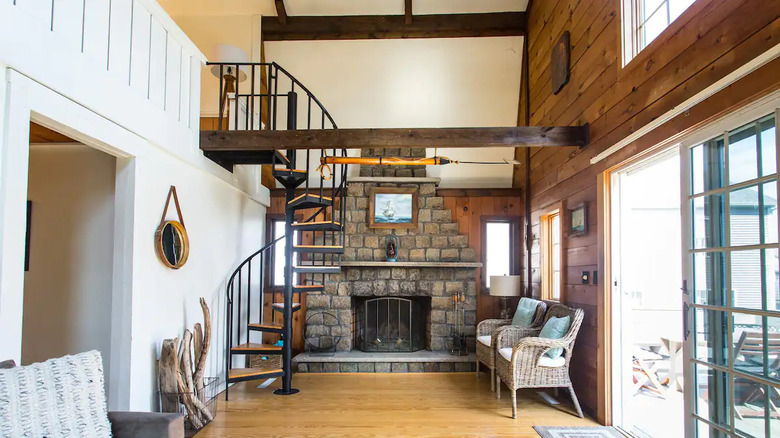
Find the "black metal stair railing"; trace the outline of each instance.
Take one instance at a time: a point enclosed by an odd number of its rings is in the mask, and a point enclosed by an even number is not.
[[[254,164],[270,164],[275,178],[286,190],[287,196],[285,236],[279,237],[245,259],[230,276],[227,286],[226,355],[226,392],[231,381],[229,373],[233,366],[233,348],[245,335],[246,345],[251,344],[249,322],[257,318],[259,324],[265,324],[266,286],[270,288],[270,324],[276,323],[275,310],[282,310],[283,321],[279,333],[284,341],[283,354],[283,388],[277,393],[288,394],[298,392],[291,388],[291,348],[293,303],[294,293],[298,294],[297,303],[301,303],[303,287],[293,287],[293,276],[297,277],[299,285],[324,285],[326,274],[339,270],[345,243],[345,229],[343,225],[346,212],[348,166],[340,164],[325,166],[319,165],[326,156],[347,156],[347,150],[318,150],[294,151],[273,151],[269,161]],[[213,70],[218,69],[220,81],[220,98],[218,124],[219,130],[282,130],[338,129],[332,117],[321,103],[304,85],[276,63],[209,63]],[[274,247],[287,236],[295,236],[297,230],[309,245],[297,246],[296,239],[285,240],[285,284],[282,303],[277,303],[273,285],[268,285],[264,270],[273,271]],[[304,94],[304,106],[299,106],[299,92]],[[253,267],[258,271],[254,278],[259,281],[253,283]],[[304,219],[295,222],[296,213]]]

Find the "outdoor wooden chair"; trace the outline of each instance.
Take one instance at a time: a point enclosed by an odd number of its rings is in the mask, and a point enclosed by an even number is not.
[[[765,353],[765,344],[762,331],[743,331],[740,336],[735,346],[734,354],[735,360],[734,368],[738,370],[747,373],[763,376],[764,372],[764,358],[767,357],[769,378],[777,379],[780,372],[780,333],[767,333],[768,340]],[[765,386],[748,379],[736,378],[734,384],[750,387],[746,397],[742,398],[742,403],[745,404],[765,395]],[[772,395],[769,396],[769,407],[772,416],[780,415],[778,408],[772,400]],[[780,397],[780,391],[775,387],[770,387],[774,395]],[[735,415],[742,420],[743,417],[739,410],[735,409]]]

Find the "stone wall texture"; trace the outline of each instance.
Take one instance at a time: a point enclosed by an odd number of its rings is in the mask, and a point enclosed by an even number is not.
[[[476,323],[476,269],[444,267],[348,267],[344,266],[341,273],[326,275],[324,292],[307,294],[306,337],[307,350],[331,348],[335,343],[338,351],[353,350],[353,297],[382,296],[431,296],[431,304],[428,349],[436,351],[450,350],[460,314],[465,336],[474,336]],[[392,235],[398,239],[398,261],[457,262],[474,262],[476,257],[474,250],[468,247],[468,236],[459,234],[458,225],[452,218],[452,212],[444,207],[443,198],[435,196],[435,183],[428,181],[418,183],[400,184],[389,183],[357,182],[349,183],[344,222],[346,237],[343,261],[385,261],[386,238]],[[368,198],[371,187],[418,187],[418,226],[413,229],[373,229],[368,227]],[[457,306],[452,296],[460,296],[461,300]]]
[[[426,177],[426,170],[425,166],[377,166],[361,165],[360,170],[360,176],[371,177]],[[422,148],[390,148],[386,149],[373,149],[363,150],[362,157],[397,157],[424,158],[426,155],[426,149]]]

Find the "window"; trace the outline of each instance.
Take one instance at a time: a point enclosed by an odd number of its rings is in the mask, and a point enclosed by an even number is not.
[[[274,247],[272,251],[272,259],[273,267],[271,275],[273,286],[278,287],[284,286],[285,278],[284,279],[285,257],[285,243],[286,239],[281,239]],[[285,232],[285,220],[281,219],[279,220],[271,220],[271,232],[270,241],[273,241],[280,237],[284,236]],[[294,242],[298,242],[298,232],[294,232]],[[297,276],[294,276],[294,285],[298,285],[298,280]]]
[[[560,301],[561,297],[562,279],[562,267],[561,224],[560,209],[559,209],[542,216],[541,223],[542,273],[541,284],[542,298],[550,300]]]
[[[692,4],[695,0],[624,0],[623,8],[624,58],[624,66],[648,45]]]
[[[516,221],[508,218],[502,218],[482,217],[483,267],[483,272],[482,276],[484,289],[489,289],[491,276],[513,275],[517,272],[514,252],[519,249],[515,246],[516,231]]]

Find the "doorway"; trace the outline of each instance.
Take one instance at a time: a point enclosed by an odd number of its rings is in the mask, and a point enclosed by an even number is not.
[[[24,292],[21,360],[24,365],[66,355],[97,349],[102,355],[105,380],[108,390],[111,370],[112,311],[114,250],[116,158],[32,123],[29,156],[27,242]]]
[[[632,435],[642,438],[675,438],[684,436],[684,403],[682,373],[682,303],[680,287],[681,265],[680,161],[678,148],[673,148],[621,168],[611,173],[611,221],[612,374],[613,424]]]

